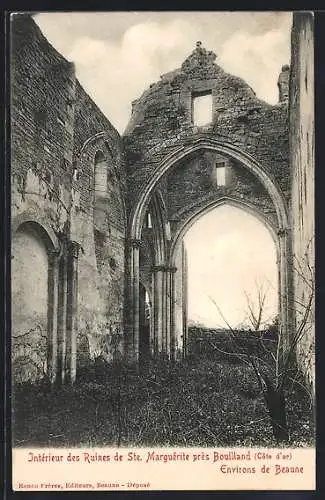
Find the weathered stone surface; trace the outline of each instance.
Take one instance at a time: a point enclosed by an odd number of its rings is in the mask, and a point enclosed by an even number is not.
[[[54,341],[56,348],[54,363],[67,365],[60,370],[69,371],[69,357],[73,349],[69,344],[71,315],[78,315],[78,339],[86,337],[81,343],[82,350],[93,356],[101,351],[102,336],[123,333],[124,263],[125,213],[125,178],[119,134],[88,96],[76,79],[74,65],[63,58],[48,42],[32,19],[24,15],[14,15],[12,22],[12,64],[11,71],[12,97],[11,116],[12,146],[11,162],[12,187],[13,256],[18,253],[25,267],[24,250],[15,239],[15,232],[25,220],[34,221],[42,231],[50,231],[61,241],[75,240],[81,247],[79,254],[77,314],[69,297],[73,292],[69,287],[69,264],[65,271],[60,263],[56,295],[67,294],[66,301],[56,298],[56,322],[58,326]],[[98,232],[94,224],[94,185],[95,155],[98,150],[105,151],[107,174],[106,201],[103,206],[106,223]],[[31,304],[22,320],[14,288],[13,297],[13,336],[22,335],[28,330],[38,331],[40,327]],[[29,342],[30,367],[24,368],[20,378],[27,378],[24,374],[30,371],[30,378],[38,378],[31,358],[41,356],[43,364],[51,354],[44,350],[33,333]],[[49,297],[48,310],[43,313],[42,334],[49,335],[53,302],[53,298]],[[14,367],[22,364],[22,357],[28,354],[22,352],[17,338],[13,349]],[[36,287],[35,272],[30,268],[30,287]],[[46,267],[43,272],[45,282],[53,283]],[[18,269],[14,279],[19,291],[19,284],[26,276],[19,277]],[[35,255],[35,263],[42,257]],[[52,249],[48,247],[49,260]],[[88,341],[89,349],[83,350]],[[27,230],[25,237],[31,237]]]
[[[198,45],[180,69],[162,76],[160,81],[147,90],[134,104],[131,118],[123,138],[126,156],[128,178],[133,180],[129,190],[129,204],[134,203],[143,185],[153,172],[159,162],[174,150],[201,137],[210,137],[236,146],[253,157],[278,184],[288,200],[290,187],[288,161],[288,127],[287,106],[285,102],[278,105],[272,106],[256,98],[254,91],[241,79],[225,73],[223,69],[215,63],[215,56]],[[192,109],[194,96],[210,92],[212,96],[212,117],[210,125],[203,127],[196,127],[193,123]]]
[[[258,99],[252,89],[240,78],[227,74],[216,62],[216,54],[205,49],[199,41],[195,49],[179,68],[164,75],[132,103],[132,115],[123,137],[128,185],[127,210],[132,238],[141,236],[139,265],[131,252],[132,267],[128,270],[132,275],[130,281],[132,290],[128,303],[133,312],[132,349],[136,351],[137,341],[138,293],[136,283],[138,278],[149,287],[153,277],[154,301],[154,319],[152,336],[156,336],[163,352],[165,342],[168,355],[172,355],[173,342],[182,348],[182,339],[186,338],[186,303],[182,289],[186,289],[182,276],[186,276],[186,266],[180,252],[179,241],[191,220],[225,201],[254,212],[269,227],[277,244],[279,272],[282,277],[279,292],[281,299],[281,319],[289,326],[287,302],[290,296],[289,285],[290,236],[289,232],[282,233],[284,227],[288,229],[287,213],[290,196],[290,175],[288,157],[288,109],[285,97],[288,72],[284,67],[279,82],[280,104],[272,106]],[[211,96],[211,113],[203,126],[196,123],[195,104],[200,96]],[[147,231],[140,230],[144,213],[160,193],[150,241]],[[227,172],[225,185],[218,185],[216,168],[223,164]],[[161,248],[153,256],[147,250],[152,240],[154,249]],[[149,269],[153,263],[160,271],[150,275]],[[176,268],[175,276],[171,278],[169,265]],[[279,233],[286,235],[284,245],[279,240]],[[155,226],[164,228],[160,234]]]
[[[296,332],[303,327],[301,339],[298,346],[298,359],[311,385],[313,392],[315,391],[315,303],[314,299],[315,287],[314,268],[315,260],[314,189],[315,147],[314,124],[314,52],[313,15],[309,13],[295,13],[293,17],[292,44],[292,72],[290,84],[290,156],[291,178],[291,220],[293,237],[294,287],[294,305],[296,320]]]
[[[271,230],[277,245],[280,282],[280,300],[284,321],[291,326],[291,281],[295,300],[303,301],[307,293],[303,280],[293,277],[291,266],[291,250],[300,261],[307,255],[313,261],[313,184],[313,162],[312,27],[309,18],[294,16],[291,81],[289,86],[290,67],[283,66],[278,80],[279,104],[272,106],[257,98],[253,89],[240,78],[227,74],[216,62],[217,56],[199,43],[179,68],[165,74],[132,103],[132,115],[123,139],[76,80],[74,65],[62,57],[48,42],[29,15],[15,15],[12,24],[12,97],[11,114],[12,136],[12,213],[14,273],[13,300],[13,353],[15,381],[35,380],[45,373],[52,379],[74,379],[76,367],[85,365],[90,357],[101,356],[109,360],[121,354],[123,344],[137,360],[141,343],[150,347],[150,352],[176,358],[186,351],[187,319],[187,260],[181,237],[190,221],[212,207],[228,202],[253,211]],[[207,126],[195,124],[194,107],[201,96],[211,96],[212,110]],[[314,369],[304,354],[313,350],[313,319],[311,331],[299,348],[301,362],[312,380]],[[28,301],[22,298],[28,288],[29,278],[32,287],[39,283],[43,299],[39,300],[31,293]],[[218,182],[217,165],[225,167],[225,184]],[[291,148],[289,153],[288,91],[290,95]],[[144,328],[151,338],[144,339]],[[144,291],[150,303],[145,304]]]

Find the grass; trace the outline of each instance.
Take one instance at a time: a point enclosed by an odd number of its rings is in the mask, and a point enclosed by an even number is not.
[[[204,354],[190,357],[175,364],[161,360],[142,364],[138,370],[122,364],[107,365],[99,358],[80,373],[74,386],[51,387],[43,381],[36,385],[25,384],[15,388],[13,392],[13,446],[87,447],[104,446],[182,446],[218,447],[239,446],[277,446],[273,440],[270,422],[261,393],[251,369],[237,361]],[[289,446],[309,446],[313,444],[314,428],[312,413],[304,392],[296,389],[287,400],[287,410],[290,438]]]

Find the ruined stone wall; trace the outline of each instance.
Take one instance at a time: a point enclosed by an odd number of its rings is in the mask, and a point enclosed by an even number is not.
[[[171,296],[168,287],[162,286],[160,294],[168,305],[161,315],[163,321],[167,318],[166,326],[159,330],[159,320],[157,324],[158,336],[169,335],[169,324],[172,341],[180,340],[186,331],[183,327],[185,323],[186,307],[185,279],[181,278],[181,257],[172,254],[177,236],[191,217],[214,204],[232,201],[256,212],[275,229],[275,233],[287,225],[287,206],[290,196],[290,178],[288,160],[288,115],[287,102],[283,99],[288,70],[281,75],[279,86],[281,101],[278,105],[271,106],[257,98],[254,92],[242,79],[228,74],[215,63],[215,54],[202,48],[199,41],[196,48],[178,69],[162,76],[159,82],[155,83],[137,100],[132,103],[132,115],[123,137],[128,183],[128,210],[130,233],[140,235],[141,210],[145,210],[143,194],[153,193],[159,183],[166,207],[166,215],[170,228],[170,243],[167,247],[165,263],[177,261],[175,280],[175,295]],[[283,270],[281,313],[286,326],[289,322],[286,316],[288,295],[285,274],[289,271],[285,261],[286,241],[278,258]],[[211,106],[210,113],[205,122],[196,119],[197,101],[201,99],[210,99]],[[220,161],[225,163],[227,180],[225,185],[218,184],[215,173]],[[135,308],[137,307],[137,291],[134,286],[133,292]],[[273,193],[273,201],[268,193],[266,185]],[[169,283],[166,269],[165,283]],[[263,178],[265,185],[260,182],[259,177]],[[169,309],[168,297],[172,298]],[[140,261],[140,276],[143,271]],[[287,234],[281,233],[287,241]],[[157,181],[153,186],[152,177]]]
[[[47,296],[40,312],[35,289],[46,290],[49,282],[49,263],[54,246],[41,244],[44,233],[51,232],[55,235],[61,233],[69,234],[69,223],[71,200],[71,183],[73,132],[73,116],[69,104],[74,93],[75,77],[73,65],[60,56],[45,39],[36,25],[28,16],[19,15],[12,17],[11,28],[12,51],[11,64],[11,213],[13,234],[12,245],[12,300],[13,372],[16,380],[36,379],[42,376],[47,369],[48,301]],[[27,282],[31,290],[29,300],[25,303],[22,311],[19,296],[27,291]]]
[[[30,16],[17,14],[12,17],[11,28],[12,53],[11,60],[11,142],[12,230],[13,234],[12,257],[15,261],[13,285],[13,338],[18,337],[17,346],[24,337],[24,349],[13,346],[13,358],[28,365],[21,378],[38,378],[42,373],[47,354],[46,349],[40,362],[37,356],[38,336],[46,337],[50,323],[54,329],[58,321],[64,343],[69,332],[60,319],[64,303],[61,299],[62,292],[69,294],[62,283],[55,292],[49,290],[47,309],[41,322],[34,318],[35,308],[28,301],[23,319],[19,313],[19,298],[28,278],[31,287],[36,287],[36,277],[41,274],[44,285],[51,286],[52,256],[59,255],[64,241],[75,241],[82,246],[79,255],[79,283],[77,328],[79,333],[78,344],[83,345],[88,356],[106,352],[110,331],[123,333],[124,255],[125,211],[125,177],[119,135],[76,80],[74,65],[62,57],[48,42]],[[97,232],[94,221],[94,157],[98,149],[104,152],[107,169],[105,202],[102,206],[104,225]],[[48,319],[53,312],[53,306],[58,308],[56,321]],[[70,279],[60,270],[59,281]],[[83,350],[78,347],[77,366]],[[28,242],[25,253],[22,241]],[[25,335],[27,326],[32,334]],[[59,344],[58,353],[63,349]],[[25,274],[20,278],[20,270]],[[37,271],[32,269],[39,264]]]
[[[47,328],[48,306],[48,260],[47,249],[38,234],[21,227],[15,234],[13,245],[13,255],[11,271],[13,303],[14,308],[12,321],[14,358],[13,369],[13,377],[15,381],[22,382],[27,379],[35,380],[47,372]],[[34,282],[31,287],[31,278]],[[36,350],[33,346],[37,346]]]
[[[80,342],[84,343],[85,336],[89,340],[91,353],[109,355],[112,334],[123,335],[124,279],[124,245],[126,220],[125,211],[125,176],[119,135],[77,82],[76,93],[73,195],[74,199],[71,216],[71,231],[73,239],[80,242],[82,249],[79,261],[79,326]],[[95,173],[96,157],[99,153],[103,155],[103,174],[101,192],[95,192]]]
[[[12,190],[12,219],[26,211],[46,220],[53,230],[59,231],[66,227],[69,219],[72,161],[73,117],[68,105],[73,96],[75,80],[74,66],[58,54],[42,35],[35,23],[28,16],[18,15],[12,18],[11,95],[11,168]]]
[[[292,199],[291,204],[294,266],[294,297],[296,308],[296,329],[300,328],[303,322],[304,315],[309,312],[304,330],[304,334],[298,348],[298,359],[309,381],[315,390],[315,373],[314,346],[315,336],[314,301],[312,297],[314,285],[314,157],[314,74],[313,63],[314,59],[313,32],[313,15],[309,13],[294,13],[292,32],[292,52],[289,108],[290,112],[290,161],[292,172]]]
[[[276,212],[272,201],[264,186],[257,180],[253,174],[236,162],[231,160],[224,156],[214,152],[205,152],[194,155],[191,159],[187,158],[184,162],[180,162],[167,176],[168,186],[167,184],[169,218],[176,224],[180,224],[197,210],[209,203],[221,198],[227,198],[256,207],[273,226],[277,226]],[[218,185],[216,177],[216,163],[225,164],[225,186]]]
[[[288,129],[287,106],[285,102],[272,106],[258,99],[253,91],[242,79],[228,74],[214,62],[215,55],[198,46],[183,64],[181,68],[162,76],[160,81],[151,85],[138,100],[133,103],[131,119],[123,137],[127,162],[127,170],[130,181],[129,202],[131,207],[145,182],[153,172],[159,162],[182,145],[189,144],[199,137],[210,137],[221,141],[225,144],[232,144],[253,157],[276,181],[287,198],[289,198],[290,183],[288,165]],[[212,122],[206,126],[196,126],[193,122],[193,101],[197,95],[212,94]]]

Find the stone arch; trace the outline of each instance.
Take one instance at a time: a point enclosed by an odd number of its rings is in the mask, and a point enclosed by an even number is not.
[[[77,153],[77,159],[79,159],[83,157],[90,148],[90,146],[91,146],[97,142],[105,143],[107,149],[109,150],[113,157],[117,156],[117,152],[113,142],[108,133],[104,131],[95,134],[88,138],[82,145]]]
[[[74,168],[78,172],[78,176],[82,175],[83,170],[87,170],[90,181],[89,190],[93,199],[88,199],[91,205],[94,201],[94,182],[91,177],[94,173],[95,156],[99,150],[103,153],[107,163],[107,191],[107,195],[99,198],[104,200],[110,198],[110,188],[114,187],[114,191],[118,186],[118,202],[121,206],[120,215],[121,219],[119,223],[124,232],[127,224],[127,210],[125,196],[125,175],[123,169],[123,161],[118,134],[114,130],[112,133],[105,131],[101,131],[91,136],[85,140],[76,153],[75,157]],[[117,181],[114,186],[110,186],[110,182],[114,176]],[[106,209],[109,210],[109,204],[106,203]]]
[[[44,226],[27,214],[23,214],[14,220],[13,224],[12,253],[12,292],[16,305],[12,318],[12,340],[13,376],[15,381],[20,382],[28,380],[36,380],[46,375],[51,378],[55,376],[57,360],[57,306],[58,284],[57,277],[58,269],[59,243],[53,231],[47,230]]]
[[[150,177],[138,197],[138,199],[131,214],[129,231],[131,239],[139,239],[144,207],[152,191],[164,174],[175,164],[193,152],[204,149],[219,152],[239,162],[243,167],[247,169],[256,176],[269,194],[274,205],[279,223],[279,228],[284,229],[288,229],[288,214],[285,200],[276,182],[255,159],[237,147],[214,139],[198,139],[197,141],[193,141],[190,145],[182,146],[172,153],[164,158]]]
[[[109,127],[108,129],[90,136],[77,150],[75,156],[76,166],[85,173],[83,181],[80,185],[82,189],[80,206],[85,210],[79,210],[72,213],[75,231],[72,236],[84,247],[84,253],[80,257],[78,267],[78,302],[79,315],[78,331],[87,332],[89,326],[95,331],[102,328],[107,323],[113,328],[122,332],[124,328],[123,320],[125,276],[125,262],[124,258],[126,223],[126,209],[125,176],[123,167],[121,142],[117,132]],[[102,188],[98,194],[98,189],[94,189],[96,175],[95,171],[99,164],[102,168]],[[91,339],[90,352],[96,349],[96,339]],[[117,172],[121,177],[121,182],[118,181]],[[95,336],[91,333],[88,338]]]
[[[133,346],[135,357],[138,357],[139,324],[138,320],[139,270],[139,247],[141,239],[141,231],[144,214],[151,196],[163,176],[180,161],[185,159],[194,152],[204,150],[218,152],[234,160],[256,177],[265,189],[273,204],[276,214],[276,226],[271,233],[277,241],[279,274],[279,289],[280,315],[284,333],[284,338],[287,339],[292,325],[291,288],[292,275],[291,262],[291,255],[290,232],[287,207],[284,197],[274,178],[252,157],[234,145],[210,138],[200,138],[186,145],[181,146],[165,157],[159,162],[157,167],[149,177],[139,194],[130,217],[129,228],[129,236],[132,242],[130,260],[130,301],[133,318],[132,330]],[[163,287],[154,289],[153,302],[161,300],[163,304],[163,311],[161,321],[161,327],[158,333],[158,350],[172,357],[175,342],[173,313],[174,303],[175,275],[176,267],[172,259],[166,259],[156,270]],[[248,211],[252,210],[253,206],[242,204],[242,208]],[[160,150],[159,157],[164,153]],[[160,293],[162,289],[162,295],[159,300]],[[268,223],[265,218],[264,224]]]
[[[17,232],[23,232],[25,231],[30,233],[34,236],[40,239],[44,245],[46,249],[47,253],[53,252],[55,248],[53,238],[53,233],[51,236],[42,224],[31,219],[29,220],[25,220],[22,222],[20,222],[15,232],[17,235]]]
[[[267,219],[264,213],[259,210],[251,203],[245,201],[225,196],[224,197],[199,205],[180,223],[175,231],[171,242],[167,265],[168,268],[177,270],[180,263],[179,258],[182,251],[184,252],[183,238],[189,229],[199,220],[207,214],[219,207],[226,205],[232,206],[250,214],[261,222],[271,236],[276,250],[276,264],[278,268],[278,274],[280,279],[281,247],[277,229],[274,223]],[[187,353],[187,298],[182,296],[183,290],[177,289],[178,276],[178,272],[176,272],[172,282],[173,289],[170,296],[174,298],[175,302],[171,309],[173,316],[171,319],[171,332],[174,337],[174,343],[180,347],[183,353]],[[279,279],[278,289],[278,309],[281,314],[281,298],[280,281]],[[186,273],[185,279],[187,280],[187,263],[183,260],[182,265],[186,267],[182,269],[182,273]]]
[[[110,225],[113,219],[124,232],[126,227],[126,205],[124,193],[124,185],[121,181],[122,176],[121,165],[121,159],[117,150],[111,144],[111,142],[105,134],[97,134],[83,146],[80,161],[92,162],[93,180],[93,185],[91,186],[93,194],[93,203],[94,225],[98,231],[109,234],[111,229]],[[116,205],[120,206],[118,211],[112,209]],[[118,214],[118,221],[116,216]]]
[[[158,339],[161,339],[163,328],[165,321],[163,295],[164,283],[161,268],[166,261],[167,255],[167,246],[165,224],[165,213],[166,209],[161,192],[156,188],[147,201],[145,208],[142,214],[140,238],[131,242],[130,254],[131,261],[129,261],[132,268],[139,272],[140,264],[144,243],[149,244],[145,239],[143,242],[143,236],[142,232],[146,213],[149,208],[152,218],[152,239],[153,243],[152,256],[152,263],[150,271],[152,296],[151,307],[151,331],[152,335],[150,349],[155,352],[159,350]],[[141,299],[142,288],[141,281],[143,277],[142,271],[138,280],[133,281],[134,287],[133,294],[129,287],[129,303],[132,304],[129,310],[132,325],[136,324],[139,327],[130,335],[132,340],[130,345],[132,349],[131,355],[137,358],[140,354],[141,320],[141,313],[139,306]]]
[[[224,205],[229,205],[242,210],[253,215],[255,217],[264,225],[271,235],[275,245],[278,258],[279,256],[279,241],[277,233],[277,229],[272,222],[268,220],[262,212],[249,202],[225,196],[208,203],[203,206],[199,206],[195,209],[192,212],[180,225],[176,231],[171,242],[168,263],[171,266],[175,266],[175,254],[180,243],[183,237],[193,224],[206,214],[218,207]]]
[[[48,247],[52,250],[59,252],[60,248],[60,244],[59,240],[57,236],[52,228],[44,218],[30,210],[23,213],[17,216],[12,220],[11,225],[12,234],[14,235],[20,227],[27,223],[30,224],[37,229],[42,236]]]

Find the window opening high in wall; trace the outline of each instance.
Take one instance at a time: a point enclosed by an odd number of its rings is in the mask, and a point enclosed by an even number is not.
[[[212,121],[212,95],[211,90],[209,93],[193,95],[192,105],[193,121],[194,126],[204,126],[209,125]]]

